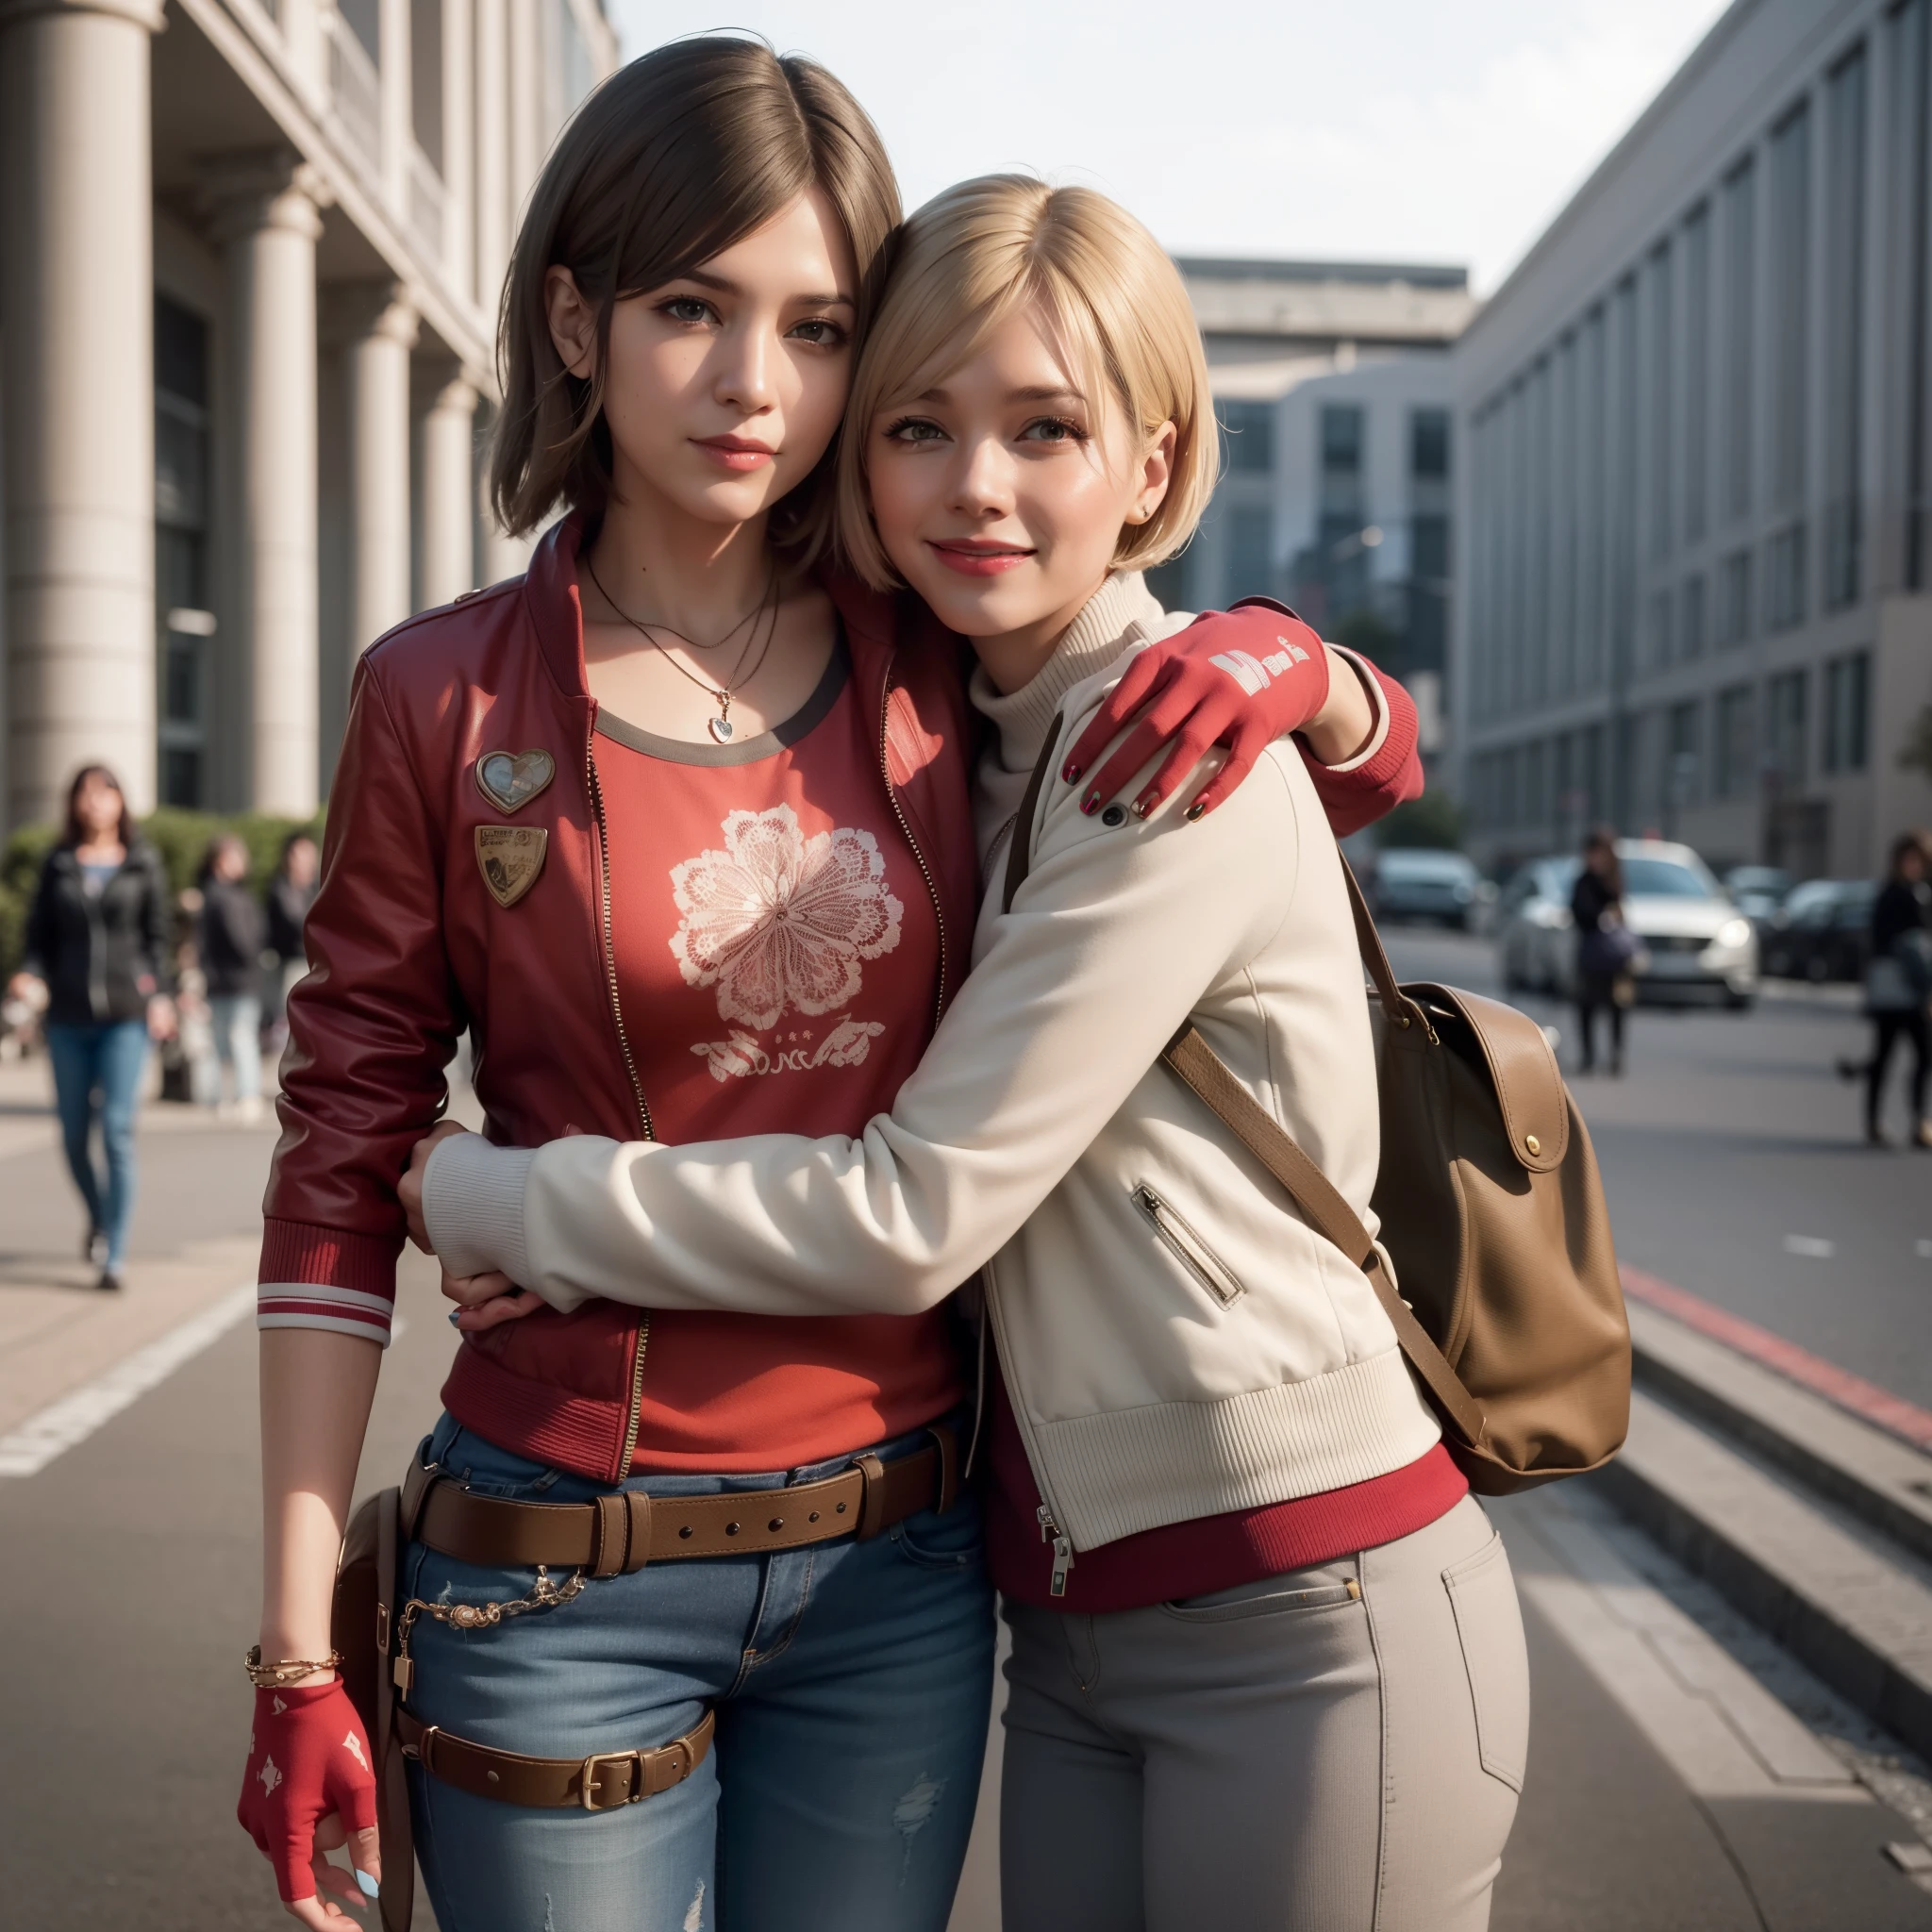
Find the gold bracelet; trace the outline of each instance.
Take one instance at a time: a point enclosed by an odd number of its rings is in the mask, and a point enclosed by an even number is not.
[[[282,1689],[291,1687],[300,1677],[321,1671],[339,1672],[344,1662],[341,1654],[332,1649],[326,1658],[318,1660],[288,1658],[264,1663],[258,1644],[250,1647],[244,1657],[244,1667],[253,1684],[258,1688]]]

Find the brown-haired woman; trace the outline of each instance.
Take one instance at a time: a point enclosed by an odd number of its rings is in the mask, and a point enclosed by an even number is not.
[[[27,924],[25,957],[8,991],[46,1008],[44,1023],[66,1158],[90,1219],[82,1253],[102,1266],[96,1286],[108,1291],[121,1289],[136,1182],[134,1119],[150,1037],[165,1038],[175,1025],[169,962],[171,921],[167,882],[158,852],[140,835],[117,777],[106,766],[82,767],[71,783],[62,835],[43,863]],[[105,1185],[94,1168],[90,1140],[97,1118],[106,1159]]]
[[[910,1074],[963,971],[977,889],[958,647],[912,599],[883,596],[824,564],[831,452],[899,205],[882,145],[858,107],[826,73],[750,41],[678,42],[627,67],[589,100],[546,163],[517,247],[504,309],[505,420],[492,481],[505,522],[525,530],[562,505],[525,577],[411,622],[363,657],[331,806],[323,887],[306,926],[311,972],[294,991],[261,1274],[265,1577],[255,1728],[241,1807],[295,1918],[319,1928],[355,1884],[309,1855],[347,1828],[362,1891],[377,1866],[367,1741],[328,1661],[329,1587],[394,1291],[399,1174],[445,1098],[444,1069],[467,1026],[491,1137],[525,1145],[572,1132],[677,1141],[768,1131],[856,1133]],[[976,1506],[957,1490],[969,1384],[945,1312],[808,1320],[641,1311],[608,1302],[465,1339],[422,1455],[393,1614],[417,1842],[440,1923],[454,1928],[942,1927],[971,1824],[989,1697],[992,1627]],[[1272,613],[1210,618],[1169,644],[1156,739],[1179,731],[1174,783],[1225,726],[1242,748],[1311,720],[1210,661],[1274,628]],[[1392,800],[1407,774],[1372,759],[1337,787]]]

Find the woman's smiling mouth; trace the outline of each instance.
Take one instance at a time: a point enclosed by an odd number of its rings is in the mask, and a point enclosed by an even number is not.
[[[772,462],[777,453],[774,448],[751,439],[728,435],[693,440],[694,444],[723,467],[733,472],[751,472]]]
[[[929,547],[945,566],[962,575],[977,576],[991,576],[1011,570],[1033,557],[1036,553],[1028,548],[985,539],[960,539],[957,540],[929,540]]]

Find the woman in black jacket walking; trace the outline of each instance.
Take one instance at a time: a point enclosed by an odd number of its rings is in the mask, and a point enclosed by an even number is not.
[[[175,1026],[169,971],[169,894],[158,855],[138,834],[117,778],[105,766],[83,767],[71,785],[64,835],[44,862],[28,922],[25,958],[10,988],[19,997],[46,1000],[45,1026],[67,1159],[90,1217],[84,1253],[102,1263],[99,1288],[120,1290],[134,1194],[134,1115],[150,1037],[165,1038]],[[98,1114],[107,1163],[105,1183],[94,1167],[89,1141]]]
[[[1928,858],[1924,834],[1907,833],[1894,841],[1888,881],[1874,902],[1872,918],[1871,958],[1865,979],[1865,1006],[1874,1026],[1874,1048],[1866,1067],[1866,1139],[1873,1146],[1889,1144],[1880,1121],[1884,1089],[1894,1048],[1901,1040],[1909,1043],[1913,1053],[1909,1095],[1911,1117],[1910,1144],[1932,1150],[1932,1122],[1927,1119],[1928,1063],[1932,1063],[1932,1022],[1928,1022],[1932,949],[1927,937],[1932,924],[1932,886],[1927,886]]]
[[[1585,840],[1582,868],[1574,886],[1571,908],[1576,939],[1576,993],[1580,1036],[1580,1074],[1591,1074],[1595,1066],[1595,1014],[1600,1008],[1608,1010],[1611,1074],[1622,1075],[1624,1062],[1624,1012],[1630,998],[1629,976],[1638,948],[1623,920],[1624,879],[1612,834],[1598,829]]]

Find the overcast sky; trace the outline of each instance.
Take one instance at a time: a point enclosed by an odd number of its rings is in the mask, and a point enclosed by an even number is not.
[[[849,84],[883,129],[910,207],[966,175],[1013,166],[1105,189],[1134,209],[1173,251],[1466,263],[1488,293],[1724,10],[1724,0],[608,0],[628,56],[684,34],[739,26],[821,59]]]

